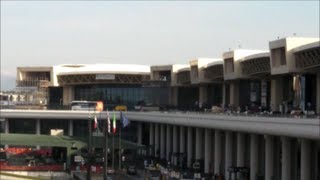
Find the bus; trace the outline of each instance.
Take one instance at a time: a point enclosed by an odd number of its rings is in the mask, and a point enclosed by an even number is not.
[[[81,110],[86,111],[84,110],[91,111],[95,111],[97,106],[97,103],[99,102],[95,101],[72,101],[71,104],[71,110],[75,110],[75,111],[79,110],[77,111]]]

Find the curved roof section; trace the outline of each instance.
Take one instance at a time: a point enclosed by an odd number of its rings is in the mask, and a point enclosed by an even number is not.
[[[254,59],[262,58],[266,57],[270,57],[270,52],[268,51],[264,52],[263,52],[247,56],[246,56],[241,60],[244,61]]]
[[[189,64],[174,64],[172,67],[173,74],[174,73],[176,73],[184,71],[190,71],[190,67]]]
[[[210,67],[217,65],[223,65],[223,59],[212,59],[212,61],[204,66],[203,68],[207,68]]]
[[[220,60],[222,61],[222,59],[208,58],[198,58],[193,60],[192,60],[189,62],[190,66],[194,66],[197,65],[198,67],[198,69],[200,69],[208,67],[208,63],[209,64],[216,62]]]
[[[56,75],[67,75],[88,74],[102,74],[106,73],[119,74],[149,74],[150,72],[150,67],[148,66],[143,65],[123,64],[86,64],[88,65],[82,64],[62,64],[64,65],[59,65],[56,67],[58,71]]]
[[[304,45],[298,47],[293,50],[295,53],[298,52],[306,50],[315,48],[320,47],[320,39],[319,41],[311,43]]]

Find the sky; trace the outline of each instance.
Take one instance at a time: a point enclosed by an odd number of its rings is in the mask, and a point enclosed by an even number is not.
[[[268,50],[269,41],[289,36],[319,37],[319,1],[226,1],[148,1],[63,1],[1,1],[1,90],[9,90],[15,88],[16,68],[20,66],[49,66],[73,63],[83,64],[102,63],[136,64],[149,65],[176,64],[186,64],[192,59],[199,57],[221,58],[223,52],[236,48]]]

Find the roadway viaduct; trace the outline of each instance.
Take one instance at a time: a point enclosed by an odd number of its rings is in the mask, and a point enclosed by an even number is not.
[[[187,166],[192,167],[193,162],[200,162],[204,173],[210,173],[223,175],[228,179],[230,178],[229,167],[248,167],[250,171],[250,180],[256,180],[258,176],[263,176],[267,180],[277,179],[286,180],[315,180],[319,178],[320,148],[320,121],[319,117],[310,118],[278,117],[243,115],[235,115],[204,113],[171,112],[124,112],[129,120],[138,124],[136,131],[137,133],[137,142],[142,144],[142,137],[147,133],[149,141],[146,145],[153,147],[149,153],[158,158],[165,159],[175,165],[182,166],[182,159],[179,155],[185,155],[187,160]],[[0,117],[4,125],[4,132],[9,134],[10,119],[37,119],[36,132],[40,133],[40,121],[44,121],[47,119],[61,119],[69,122],[69,135],[73,135],[74,130],[70,122],[78,120],[87,120],[89,115],[88,111],[27,110],[26,110],[0,110]],[[101,119],[107,119],[107,113],[102,111]],[[243,174],[235,172],[234,176],[240,178]],[[120,117],[120,112],[115,112],[118,121]]]

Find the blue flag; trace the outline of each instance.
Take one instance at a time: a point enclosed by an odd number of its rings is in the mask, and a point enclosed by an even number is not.
[[[129,125],[130,122],[126,116],[121,112],[120,113],[120,119],[123,126],[123,128]]]

